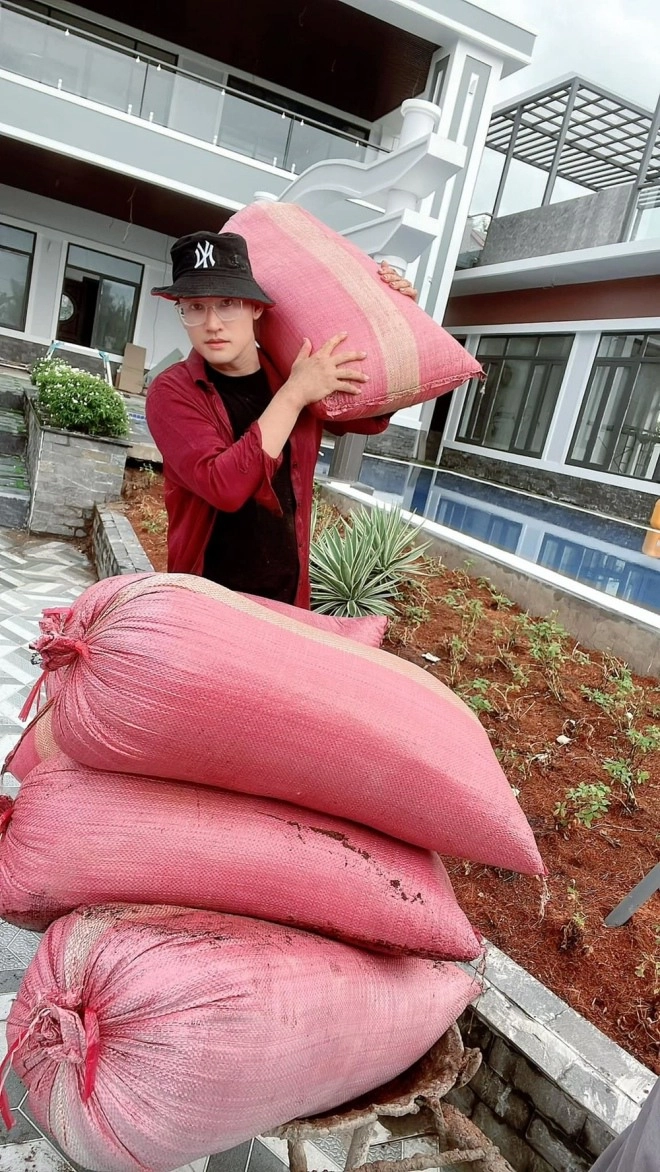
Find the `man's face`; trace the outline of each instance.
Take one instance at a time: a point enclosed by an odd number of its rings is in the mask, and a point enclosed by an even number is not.
[[[182,298],[179,303],[179,312],[193,347],[211,366],[221,370],[225,368],[231,373],[247,373],[245,366],[253,366],[256,357],[255,322],[262,314],[264,308],[251,302],[228,298],[211,297],[207,298]]]

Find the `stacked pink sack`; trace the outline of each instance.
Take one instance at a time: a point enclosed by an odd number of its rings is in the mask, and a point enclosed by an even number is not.
[[[49,698],[5,765],[23,782],[18,798],[0,811],[0,914],[14,924],[47,931],[13,1007],[8,1026],[8,1059],[28,1087],[31,1112],[77,1163],[95,1170],[169,1170],[269,1130],[295,1117],[328,1110],[387,1081],[422,1056],[476,996],[475,982],[450,961],[476,958],[480,944],[456,901],[439,853],[538,875],[543,870],[534,839],[479,722],[465,705],[426,672],[380,650],[383,621],[342,622],[230,593],[197,577],[150,574],[105,580],[88,589],[70,610],[45,612],[38,644]]]

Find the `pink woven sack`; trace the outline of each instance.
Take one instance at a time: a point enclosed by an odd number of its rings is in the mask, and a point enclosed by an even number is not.
[[[387,618],[379,616],[369,616],[362,618],[346,618],[319,614],[272,600],[254,596],[246,595],[251,601],[272,611],[321,631],[351,639],[366,646],[381,647],[387,628]],[[9,771],[19,782],[23,780],[33,768],[59,751],[53,738],[49,705],[45,704],[23,734],[18,743],[5,759],[3,773]],[[53,699],[60,687],[67,668],[47,672],[44,682],[47,702]],[[65,609],[45,612],[46,617],[39,623],[43,634],[61,626],[62,617],[69,611]],[[131,576],[131,580],[137,580],[138,576]]]
[[[43,762],[55,756],[59,751],[52,729],[52,702],[48,701],[41,709],[25,730],[16,745],[8,754],[3,765],[2,773],[9,772],[18,782],[23,782],[30,772]],[[53,674],[54,685],[53,696],[56,692],[62,675],[58,672]],[[47,689],[51,679],[50,673],[46,678]]]
[[[341,635],[368,646],[381,647],[387,630],[387,618],[380,616],[367,616],[359,618],[342,617],[320,614],[274,600],[248,594],[243,596],[275,612],[331,634]],[[67,613],[67,608],[52,608],[44,611],[39,625],[42,633],[47,634],[59,627],[62,615]],[[58,690],[66,668],[47,674],[45,682],[46,700],[51,699]]]
[[[57,921],[49,930],[27,972],[8,1021],[7,1039],[15,1070],[28,1088],[30,1109],[39,1125],[51,1133],[73,1161],[99,1172],[168,1172],[203,1156],[229,1148],[295,1118],[330,1109],[385,1082],[419,1059],[456,1019],[479,990],[471,978],[452,965],[411,958],[386,958],[292,929],[236,917],[174,908],[115,907],[80,911]]]
[[[413,953],[436,959],[475,959],[481,952],[480,944],[456,901],[446,871],[436,855],[348,822],[276,801],[209,788],[92,771],[59,756],[32,771],[15,801],[0,817],[0,916],[21,927],[42,930],[58,917],[82,905],[112,902],[164,903],[239,914],[315,930],[329,936],[380,950]]]
[[[303,625],[192,575],[153,575],[107,579],[87,589],[62,622],[61,634],[52,632],[37,643],[46,671],[70,665],[51,709],[51,732],[60,749],[73,759],[93,768],[202,783],[288,801],[367,825],[420,847],[533,874],[543,870],[531,830],[502,772],[485,731],[469,708],[431,675],[397,657]]]
[[[360,367],[370,378],[358,397],[339,393],[309,407],[322,420],[349,420],[391,413],[438,396],[481,374],[480,364],[446,331],[408,298],[389,288],[377,275],[377,264],[355,246],[296,204],[258,201],[233,215],[222,230],[241,234],[247,241],[255,278],[277,304],[260,319],[259,341],[283,379],[287,378],[305,336],[317,348],[341,331],[348,331],[346,349],[366,351],[367,358]]]
[[[358,618],[351,618],[320,614],[273,600],[251,595],[243,595],[250,600],[274,612],[307,625],[321,631],[353,639],[356,642],[377,648],[381,646],[384,639],[388,623],[387,618],[382,616],[369,616]]]

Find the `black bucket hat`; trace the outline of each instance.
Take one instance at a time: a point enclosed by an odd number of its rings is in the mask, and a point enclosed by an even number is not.
[[[171,250],[173,281],[170,286],[153,288],[151,294],[173,300],[183,297],[234,297],[270,306],[275,304],[260,287],[253,276],[245,239],[237,234],[206,232],[201,231],[182,237],[175,242]]]

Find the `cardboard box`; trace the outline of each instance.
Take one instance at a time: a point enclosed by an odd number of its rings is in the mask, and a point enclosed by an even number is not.
[[[140,395],[143,390],[146,356],[145,348],[128,343],[125,350],[117,384],[118,389],[129,394]]]

